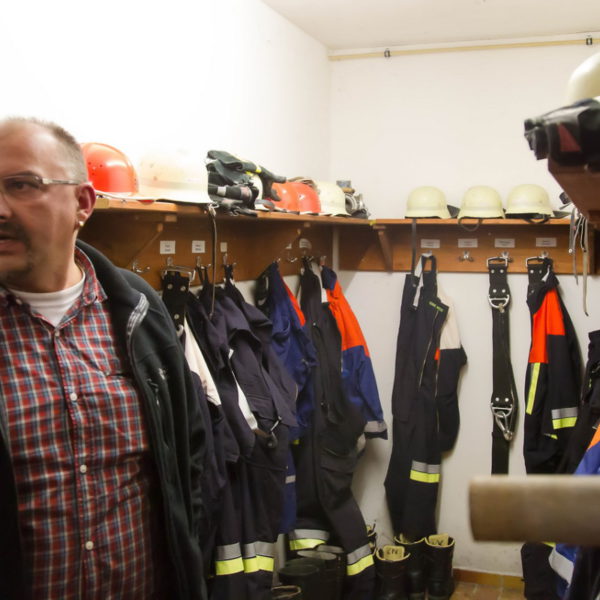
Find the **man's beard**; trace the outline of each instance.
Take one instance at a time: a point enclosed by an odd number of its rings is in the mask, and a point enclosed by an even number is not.
[[[2,257],[0,253],[0,284],[11,288],[11,283],[19,281],[33,269],[34,263],[30,242],[28,237],[20,226],[8,223],[0,224],[0,240],[4,238],[14,239],[19,241],[24,245],[26,250],[25,255],[25,263],[20,267],[3,269],[2,264]]]

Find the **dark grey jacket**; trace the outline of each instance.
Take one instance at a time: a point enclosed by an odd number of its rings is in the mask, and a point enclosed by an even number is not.
[[[115,267],[109,260],[90,246],[78,240],[78,245],[93,263],[97,276],[107,295],[115,332],[124,355],[128,357],[136,386],[139,390],[161,490],[166,551],[170,561],[167,570],[171,575],[171,599],[176,600],[206,600],[206,593],[201,554],[198,539],[203,512],[200,484],[206,452],[205,429],[207,425],[201,419],[193,381],[171,319],[160,297],[143,279],[129,271]],[[6,432],[0,427],[0,599],[5,600],[22,600],[29,598],[21,554],[16,490]]]

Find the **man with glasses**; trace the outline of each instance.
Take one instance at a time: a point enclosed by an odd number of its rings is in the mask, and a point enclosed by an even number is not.
[[[93,248],[75,238],[94,208],[95,196],[78,143],[62,127],[33,119],[12,118],[0,122],[0,596],[4,600],[42,599],[169,600],[206,598],[198,536],[203,513],[199,484],[205,452],[205,425],[198,414],[198,397],[169,314],[153,289],[134,273],[119,269]]]

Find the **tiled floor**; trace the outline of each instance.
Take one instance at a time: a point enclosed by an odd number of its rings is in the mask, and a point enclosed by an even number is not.
[[[466,582],[457,582],[455,590],[450,600],[525,600],[522,591],[508,588],[504,588]]]

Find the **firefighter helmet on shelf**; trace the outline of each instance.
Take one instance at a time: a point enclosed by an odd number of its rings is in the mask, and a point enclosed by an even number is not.
[[[348,216],[346,209],[346,204],[344,190],[334,182],[324,181],[317,181],[316,184],[320,202],[320,215],[343,216]]]
[[[432,186],[421,186],[412,190],[409,195],[407,201],[405,218],[425,218],[438,217],[444,219],[448,219],[452,217],[447,204],[445,195],[439,188]]]
[[[520,217],[528,219],[561,218],[570,214],[570,211],[555,211],[551,206],[549,195],[543,187],[536,184],[522,184],[513,188],[508,195],[506,213],[507,217]]]
[[[80,144],[87,170],[89,179],[98,194],[121,199],[151,200],[151,198],[144,198],[139,192],[138,178],[135,169],[127,156],[121,151],[114,147],[103,143],[90,142]]]
[[[140,181],[140,192],[155,199],[194,204],[206,204],[212,202],[208,194],[208,173],[204,162],[205,154],[201,154],[184,149],[179,149],[172,151],[156,151],[147,153],[140,162],[138,170]]]
[[[507,199],[507,203],[506,214],[528,214],[553,215],[553,211],[550,205],[550,200],[547,191],[541,186],[534,184],[522,184],[513,188],[509,193]]]
[[[478,185],[470,188],[466,191],[463,197],[457,219],[468,218],[486,219],[495,218],[504,218],[504,214],[501,196],[494,188],[483,185]]]
[[[299,212],[302,214],[309,214],[318,215],[321,211],[319,195],[316,189],[316,184],[310,180],[303,179],[305,180],[289,181],[296,188],[298,195],[298,200]]]
[[[280,183],[273,182],[271,186],[273,191],[277,194],[279,200],[274,202],[276,210],[279,210],[293,212],[299,212],[299,200],[297,187],[292,182]]]

